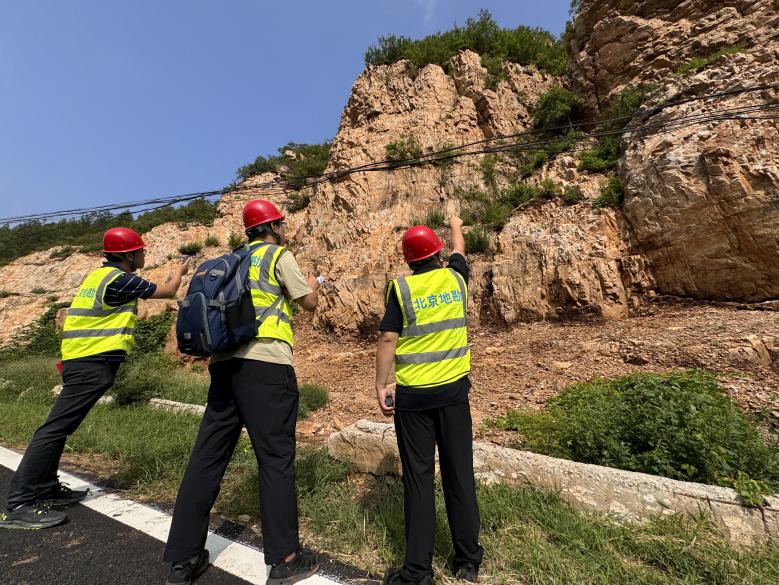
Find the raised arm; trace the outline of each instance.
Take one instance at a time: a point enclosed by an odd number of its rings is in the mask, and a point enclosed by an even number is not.
[[[452,253],[458,253],[464,256],[465,254],[465,242],[462,230],[463,220],[458,216],[452,216],[450,219]]]

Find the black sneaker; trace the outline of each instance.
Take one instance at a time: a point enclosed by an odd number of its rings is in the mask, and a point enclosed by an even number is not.
[[[0,513],[0,528],[31,529],[40,529],[52,527],[64,523],[67,519],[66,513],[51,510],[39,503],[33,504],[22,505],[11,511]]]
[[[472,563],[464,563],[458,567],[455,573],[455,578],[457,579],[466,581],[474,583],[477,582],[478,577],[478,573],[479,567]]]
[[[76,504],[85,498],[89,493],[89,489],[81,490],[73,490],[60,481],[47,495],[41,498],[42,503],[51,506],[68,506]]]
[[[396,568],[390,568],[386,569],[383,579],[383,585],[433,585],[434,581],[432,575],[427,575],[420,580],[419,582],[415,583],[406,579],[402,575],[402,567],[398,567]]]
[[[203,549],[194,560],[193,559],[172,563],[167,580],[166,585],[189,585],[206,571],[209,566],[209,550]]]
[[[313,575],[319,569],[319,561],[318,556],[315,552],[309,551],[304,551],[299,549],[292,560],[288,561],[283,561],[272,566],[270,573],[266,581],[266,585],[290,585]]]

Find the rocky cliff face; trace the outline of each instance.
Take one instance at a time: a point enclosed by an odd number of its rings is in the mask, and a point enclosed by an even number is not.
[[[732,89],[779,83],[779,51],[775,37],[779,22],[777,1],[583,1],[571,42],[572,85],[596,112],[625,87],[652,82],[654,89],[634,123],[650,123],[657,130],[649,134],[635,130],[624,137],[618,173],[626,185],[624,209],[594,209],[591,204],[606,182],[606,175],[579,172],[575,152],[557,155],[527,180],[534,184],[544,179],[581,188],[582,201],[568,206],[557,200],[534,200],[514,210],[503,228],[491,234],[488,251],[471,256],[473,302],[469,306],[473,325],[486,320],[510,324],[525,320],[587,314],[610,318],[624,318],[647,296],[659,292],[700,298],[757,301],[779,296],[779,136],[774,119],[721,119],[680,126],[671,123],[681,116],[712,114],[729,108],[776,104],[776,90],[735,94],[717,99],[693,99]],[[425,222],[429,212],[460,213],[467,204],[464,192],[491,189],[478,155],[456,159],[450,164],[351,174],[309,189],[310,205],[288,213],[288,239],[305,272],[328,277],[313,324],[343,334],[373,333],[382,311],[382,292],[389,279],[406,272],[399,247],[402,231],[414,222]],[[491,79],[475,53],[465,50],[453,58],[446,70],[432,64],[417,71],[403,60],[391,66],[369,67],[355,82],[332,147],[329,171],[337,171],[384,159],[389,142],[416,142],[423,154],[522,131],[530,126],[533,107],[542,93],[569,80],[544,75],[532,67],[506,64],[501,82]],[[0,299],[0,342],[6,341],[42,312],[49,296],[68,301],[83,275],[100,263],[99,255],[75,254],[62,261],[44,251],[0,268],[4,289],[21,295]],[[222,246],[203,250],[197,259],[225,252],[230,234],[242,234],[241,207],[248,199],[263,196],[288,209],[289,195],[273,174],[251,178],[219,202],[220,216],[211,227],[164,225],[144,235],[150,247],[144,276],[163,281],[180,244],[216,235]],[[676,74],[681,64],[737,44],[744,51],[708,60],[697,73]],[[499,189],[513,180],[505,174],[496,178]],[[671,107],[655,108],[671,100],[687,100]],[[31,294],[42,286],[48,293]],[[439,233],[448,242],[448,229]]]
[[[779,43],[772,43],[753,51],[721,59],[715,65],[685,79],[664,84],[647,105],[647,109],[664,101],[691,100],[647,117],[645,122],[663,127],[662,133],[646,137],[630,134],[626,140],[626,153],[621,165],[626,187],[624,214],[630,226],[633,252],[645,256],[651,263],[659,291],[676,295],[710,299],[758,301],[779,297],[779,132],[776,121],[779,109],[762,109],[779,101]],[[686,116],[741,115],[743,119],[723,119],[677,128],[668,123]],[[722,98],[700,100],[695,98],[750,86],[775,86],[771,89],[736,94]],[[746,114],[727,113],[738,110]]]
[[[692,59],[709,57],[724,48],[738,46],[748,49],[759,47],[777,38],[779,27],[779,1],[773,0],[581,0],[581,9],[575,17],[575,29],[570,37],[570,54],[569,65],[574,89],[586,98],[592,110],[597,111],[607,105],[615,93],[625,87],[648,83],[662,83]]]

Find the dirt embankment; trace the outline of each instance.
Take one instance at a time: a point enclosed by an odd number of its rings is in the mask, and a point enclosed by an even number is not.
[[[609,378],[640,372],[658,372],[690,368],[707,369],[718,373],[722,385],[742,408],[751,413],[763,413],[779,424],[779,312],[683,302],[657,301],[645,306],[641,315],[625,320],[592,320],[553,322],[536,322],[518,325],[509,330],[481,327],[470,335],[473,344],[471,405],[476,429],[486,418],[501,415],[512,409],[542,407],[546,400],[571,384],[598,377]],[[330,403],[298,426],[303,439],[322,440],[332,432],[361,418],[384,421],[376,405],[374,389],[375,342],[337,340],[313,329],[308,318],[301,318],[297,325],[296,368],[299,383],[318,383],[330,389]],[[503,442],[500,433],[488,433],[488,437]]]

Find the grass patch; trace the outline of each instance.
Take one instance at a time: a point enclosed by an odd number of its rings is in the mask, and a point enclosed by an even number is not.
[[[0,351],[0,359],[19,358],[30,355],[44,354],[52,357],[59,353],[61,338],[61,334],[56,331],[55,324],[56,315],[59,309],[68,304],[50,304],[45,312],[33,323],[16,336],[13,343]]]
[[[539,412],[512,411],[505,417],[494,419],[491,424],[503,429],[520,432],[525,440],[525,447],[536,452],[581,462],[655,474],[674,479],[734,487],[748,503],[756,503],[754,493],[770,493],[779,489],[779,447],[765,443],[756,429],[717,385],[713,375],[698,371],[666,375],[644,374],[612,380],[599,380],[574,385],[547,402],[546,410]]]
[[[74,246],[65,246],[49,254],[49,258],[56,260],[62,260],[70,256],[74,253],[78,251],[78,248]]]
[[[244,243],[244,238],[241,234],[231,233],[228,239],[228,244],[230,248],[234,250],[236,248],[240,246]]]
[[[489,248],[489,233],[481,227],[471,230],[464,234],[465,245],[467,254],[480,254],[486,252]]]
[[[432,210],[427,213],[426,218],[426,225],[431,228],[440,228],[446,226],[446,219],[444,213],[440,211],[436,210]]]
[[[198,242],[190,242],[181,245],[178,249],[179,253],[185,255],[194,255],[198,253],[202,250],[202,244]]]
[[[306,418],[311,412],[323,408],[327,403],[329,399],[329,393],[327,389],[320,385],[307,383],[299,386],[299,400],[298,417],[302,419]]]
[[[621,207],[624,201],[624,188],[621,180],[616,176],[611,176],[606,184],[602,189],[599,195],[593,201],[592,205],[594,208],[611,207]]]
[[[217,236],[209,235],[205,240],[204,245],[207,247],[217,247],[220,245],[220,241]]]
[[[644,584],[707,583],[770,585],[779,581],[779,546],[758,546],[742,551],[734,550],[705,518],[672,518],[653,521],[643,525],[617,524],[600,515],[579,513],[553,494],[498,485],[478,485],[482,527],[480,539],[486,551],[481,573],[492,582],[541,584],[582,583],[602,585],[631,582]],[[332,460],[323,449],[300,447],[296,464],[301,536],[306,544],[379,574],[386,565],[402,563],[404,549],[403,490],[400,478],[356,474],[348,465]],[[66,452],[101,455],[115,465],[112,480],[128,497],[173,502],[200,423],[197,416],[154,410],[144,406],[110,407],[97,405],[67,442]],[[48,391],[58,378],[51,358],[37,357],[0,363],[0,442],[7,445],[24,445],[45,416],[54,399]],[[250,442],[241,437],[223,482],[214,510],[230,517],[248,513],[257,522],[258,474]],[[452,555],[444,504],[439,485],[436,491],[436,527],[434,566],[438,578],[451,573]]]
[[[294,192],[289,195],[289,202],[287,205],[287,207],[290,212],[294,212],[299,211],[306,208],[310,203],[311,199],[311,195],[308,193],[298,192]]]
[[[390,142],[385,146],[385,152],[386,160],[392,162],[398,162],[410,159],[415,159],[422,156],[422,149],[415,136],[411,135],[401,136],[398,140]]]
[[[31,293],[34,294],[45,294],[48,292],[45,288],[37,287],[32,289],[31,288]]]
[[[712,63],[724,55],[734,55],[746,51],[745,47],[739,45],[725,46],[709,56],[701,56],[695,57],[679,67],[676,72],[679,75],[683,75],[700,70]]]

